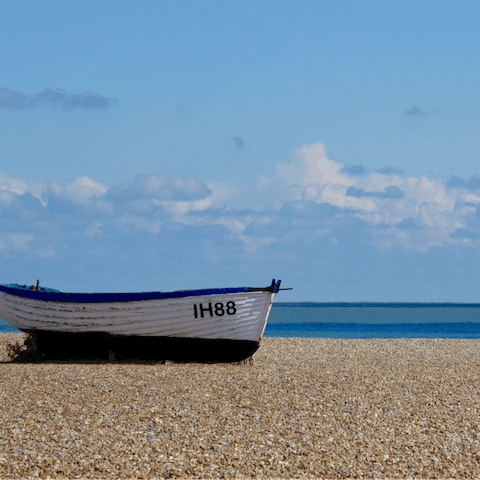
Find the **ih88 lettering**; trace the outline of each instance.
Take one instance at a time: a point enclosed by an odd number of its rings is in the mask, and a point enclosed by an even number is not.
[[[209,313],[210,317],[217,316],[230,315],[234,315],[236,312],[235,302],[230,301],[225,304],[218,302],[213,304],[208,302],[208,306],[204,306],[204,304],[193,304],[194,312],[194,316],[196,319],[200,315],[201,318],[204,318],[205,314]]]

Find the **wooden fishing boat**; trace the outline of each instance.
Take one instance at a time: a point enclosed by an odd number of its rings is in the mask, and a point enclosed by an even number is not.
[[[280,281],[273,280],[271,286],[264,288],[230,288],[177,291],[168,293],[160,292],[132,293],[67,293],[38,286],[11,284],[0,285],[0,316],[14,327],[31,335],[35,341],[37,355],[44,359],[73,358],[108,358],[110,354],[123,358],[132,358],[157,360],[220,362],[240,361],[252,355],[259,347],[276,293],[280,290]]]

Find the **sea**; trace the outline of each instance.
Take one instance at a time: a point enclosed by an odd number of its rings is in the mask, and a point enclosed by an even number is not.
[[[342,303],[277,303],[273,306],[264,336],[269,337],[343,338],[348,339],[397,338],[432,338],[473,339],[480,338],[480,304],[452,303]],[[0,318],[0,333],[20,332]]]
[[[471,339],[480,338],[480,304],[452,303],[376,303],[370,302],[348,303],[304,303],[276,303],[272,309],[264,336],[269,337],[296,337],[362,339],[385,338],[444,338]]]

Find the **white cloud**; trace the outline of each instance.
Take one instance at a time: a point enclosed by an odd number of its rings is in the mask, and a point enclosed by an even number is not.
[[[320,186],[329,185],[344,185],[348,186],[354,184],[354,180],[342,172],[344,165],[329,159],[328,160],[323,143],[316,143],[301,148],[296,151],[293,162],[289,164],[279,164],[276,178],[288,185],[293,185],[297,184],[303,187],[310,185],[316,185]]]
[[[80,206],[87,207],[93,205],[95,201],[104,195],[108,191],[108,187],[102,183],[91,179],[87,176],[83,176],[72,179],[68,184],[63,184],[57,181],[51,182],[47,190],[47,196],[51,199],[52,197],[64,201]]]
[[[10,177],[9,175],[0,172],[0,209],[3,205],[7,205],[13,202],[16,196],[21,196],[28,193],[42,202],[45,207],[45,202],[43,196],[43,191],[46,185],[36,182],[31,182],[18,178]]]
[[[328,159],[323,144],[318,143],[300,148],[295,154],[290,164],[278,164],[277,173],[273,178],[261,177],[258,187],[262,202],[270,198],[271,209],[278,210],[289,201],[296,200],[326,204],[340,208],[343,215],[352,215],[362,220],[371,226],[371,232],[376,244],[390,247],[399,243],[406,248],[422,251],[431,247],[454,243],[465,244],[462,239],[451,237],[454,232],[465,227],[468,217],[475,213],[475,206],[460,208],[459,202],[477,203],[477,197],[458,190],[447,191],[444,181],[422,177],[403,177],[398,174],[375,173],[361,177],[349,176],[341,163]],[[417,228],[423,229],[422,234],[407,232],[398,226],[407,220],[412,220]],[[387,240],[378,243],[379,232],[374,228],[381,228],[381,237]],[[349,191],[358,192],[352,195]]]
[[[461,247],[473,245],[480,234],[476,213],[480,197],[466,187],[446,188],[446,181],[421,177],[404,177],[395,170],[359,175],[348,175],[349,169],[327,157],[323,143],[300,147],[289,163],[279,164],[275,176],[259,178],[257,185],[250,188],[222,182],[204,183],[192,177],[170,177],[158,175],[138,175],[131,183],[110,187],[87,176],[77,177],[66,183],[55,181],[41,185],[0,173],[0,226],[4,235],[0,238],[0,253],[12,255],[27,251],[34,255],[53,256],[54,252],[67,251],[80,237],[89,241],[121,243],[121,239],[133,234],[154,235],[162,242],[162,232],[189,229],[189,234],[215,229],[215,242],[238,242],[250,253],[292,241],[294,248],[301,249],[304,244],[341,242],[344,238],[386,249],[399,245],[405,249],[424,252],[435,246],[457,245]],[[30,213],[27,221],[26,208],[34,208],[26,200],[29,195],[41,201]],[[35,238],[44,250],[30,248]],[[18,236],[18,231],[27,232]],[[103,246],[96,245],[93,251]]]
[[[199,200],[187,201],[182,201],[166,200],[157,202],[156,204],[162,206],[164,211],[176,216],[181,216],[191,212],[201,211],[206,210],[212,206],[212,201],[211,197],[207,197],[207,198]]]
[[[16,194],[21,195],[25,194],[28,190],[28,183],[24,180],[17,178],[13,178],[4,173],[0,173],[0,191],[10,192]]]
[[[111,188],[109,192],[109,197],[124,200],[148,199],[182,201],[201,200],[212,193],[205,184],[192,177],[185,178],[177,177],[170,177],[158,175],[148,175],[138,174],[132,183]]]

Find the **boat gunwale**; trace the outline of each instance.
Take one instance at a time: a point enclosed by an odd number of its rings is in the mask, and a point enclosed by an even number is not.
[[[25,285],[12,285],[0,284],[0,292],[19,297],[48,302],[73,303],[116,303],[139,302],[144,301],[206,296],[226,295],[230,294],[260,292],[271,293],[277,293],[279,286],[273,282],[271,286],[264,288],[246,287],[191,290],[168,292],[149,292],[127,293],[71,293],[67,292],[35,290]]]

